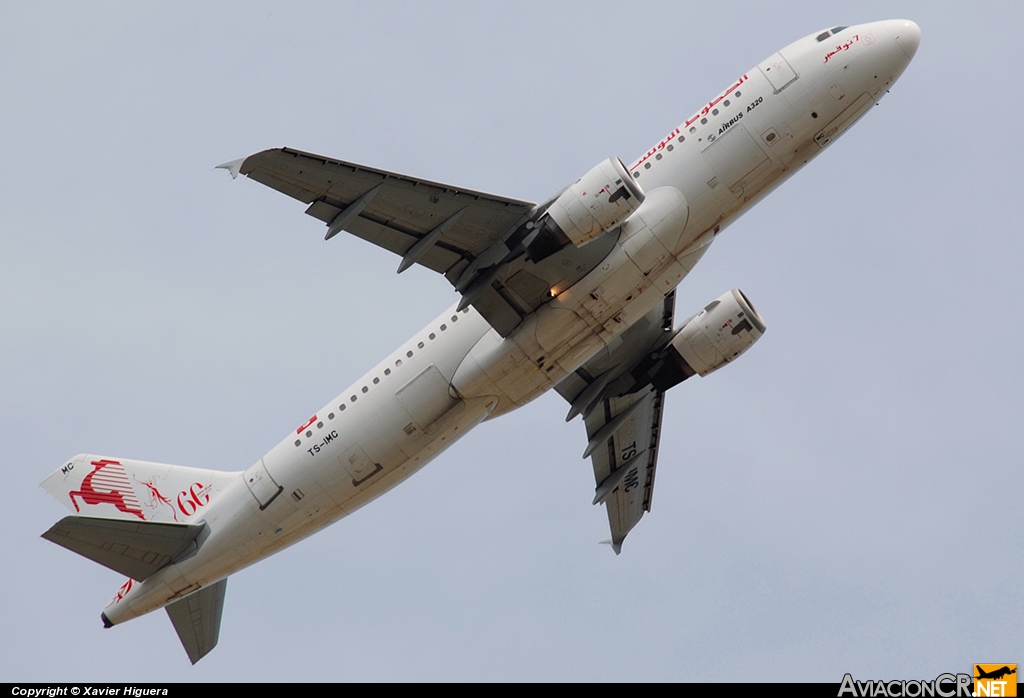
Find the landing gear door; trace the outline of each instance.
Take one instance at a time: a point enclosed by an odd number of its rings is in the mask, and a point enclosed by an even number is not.
[[[779,93],[784,89],[797,80],[799,76],[795,72],[785,59],[779,52],[764,61],[758,66],[761,71],[773,86],[775,95]]]
[[[276,483],[266,468],[262,458],[243,474],[247,486],[252,494],[259,504],[260,510],[264,510],[282,491],[283,487]]]

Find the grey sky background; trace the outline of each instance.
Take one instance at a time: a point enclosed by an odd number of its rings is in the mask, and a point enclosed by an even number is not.
[[[0,14],[0,432],[4,449],[0,681],[427,680],[811,680],[927,678],[982,662],[1023,662],[1021,403],[1022,183],[1021,3],[862,2],[856,3],[287,3],[1,3]],[[563,423],[566,405],[553,393],[513,414],[481,426],[404,484],[323,532],[229,579],[219,648],[192,668],[163,610],[105,631],[98,617],[121,577],[38,537],[67,511],[36,484],[80,451],[218,469],[243,469],[456,299],[446,280],[420,267],[396,277],[397,258],[351,236],[323,242],[323,227],[290,198],[212,167],[269,147],[287,146],[476,189],[540,201],[610,155],[631,161],[741,74],[784,45],[821,28],[887,18],[912,18],[923,28],[922,48],[890,96],[821,156],[725,232],[680,288],[676,315],[684,318],[729,288],[741,287],[768,322],[767,336],[733,365],[670,392],[652,512],[632,531],[619,557],[597,542],[609,537],[604,509],[591,506],[593,480],[581,422]]]

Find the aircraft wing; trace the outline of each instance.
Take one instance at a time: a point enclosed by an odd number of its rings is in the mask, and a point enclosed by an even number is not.
[[[597,488],[594,503],[605,503],[611,532],[611,544],[617,555],[626,536],[651,507],[662,417],[664,393],[649,387],[643,393],[617,398],[607,398],[585,419],[589,439],[610,426],[614,427],[604,437],[591,454]],[[612,422],[624,416],[623,421],[616,427]]]
[[[264,151],[221,166],[235,176],[241,174],[308,204],[306,213],[328,224],[328,239],[342,229],[403,257],[402,271],[415,262],[446,275],[454,285],[475,259],[495,245],[520,220],[535,208],[533,203],[451,186],[286,148]]]
[[[580,413],[584,415],[588,444],[584,457],[591,457],[596,483],[594,504],[605,503],[611,532],[611,544],[617,555],[626,536],[651,507],[665,393],[653,388],[645,375],[636,370],[651,354],[660,350],[669,340],[673,324],[675,293],[668,295],[663,306],[655,309],[623,334],[621,343],[598,355],[555,388],[572,404],[569,419]]]
[[[566,288],[598,266],[614,245],[619,235],[604,235],[581,248],[571,244],[539,262],[528,261],[524,251],[533,223],[554,199],[541,205],[433,182],[285,148],[264,151],[221,166],[235,176],[244,175],[307,204],[306,213],[327,224],[326,240],[344,230],[401,256],[399,273],[416,263],[443,274],[463,297],[461,308],[470,303],[500,335],[507,336],[528,315],[551,299],[550,288]]]

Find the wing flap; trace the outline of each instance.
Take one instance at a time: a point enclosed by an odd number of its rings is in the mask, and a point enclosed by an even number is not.
[[[227,581],[226,577],[215,584],[203,588],[165,607],[167,613],[190,660],[193,665],[215,648],[218,642]]]
[[[398,230],[388,225],[360,216],[346,226],[347,232],[390,251],[399,256],[404,256],[413,245],[421,239],[415,235]],[[419,264],[443,275],[464,259],[463,253],[438,240],[418,261]]]
[[[143,581],[174,560],[198,548],[198,538],[207,526],[205,522],[198,524],[167,523],[98,518],[79,516],[67,516],[52,526],[42,537],[115,571],[138,581]]]

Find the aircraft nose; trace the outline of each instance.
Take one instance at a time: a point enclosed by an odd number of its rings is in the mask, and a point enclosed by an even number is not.
[[[919,46],[921,37],[921,32],[919,27],[915,22],[908,20],[893,20],[890,24],[890,29],[897,43],[910,60],[913,58]]]

